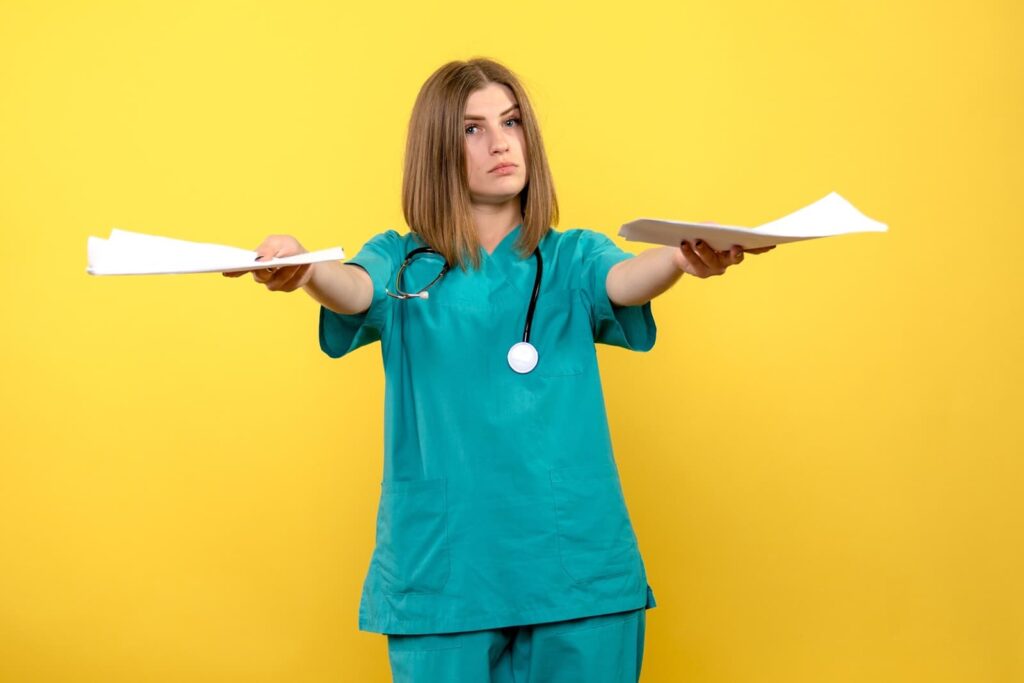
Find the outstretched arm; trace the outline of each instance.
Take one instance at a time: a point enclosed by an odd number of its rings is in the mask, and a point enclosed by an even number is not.
[[[641,305],[666,291],[685,273],[702,278],[723,274],[727,267],[740,263],[743,259],[745,250],[736,244],[728,251],[716,251],[699,239],[693,247],[686,240],[677,248],[666,246],[647,249],[634,257],[626,259],[614,265],[608,272],[606,287],[609,298],[614,304],[622,306]],[[745,251],[757,254],[773,249],[775,245]]]

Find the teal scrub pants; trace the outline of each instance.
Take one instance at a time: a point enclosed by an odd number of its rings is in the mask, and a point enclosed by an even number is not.
[[[645,635],[645,608],[628,611],[563,621],[466,632],[416,635],[388,635],[388,652],[394,683],[636,683],[640,677]]]

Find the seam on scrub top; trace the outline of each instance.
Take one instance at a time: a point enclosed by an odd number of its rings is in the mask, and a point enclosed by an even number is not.
[[[451,560],[449,542],[448,514],[447,497],[448,477],[442,477],[444,485],[441,489],[443,496],[444,543],[443,547],[447,563],[445,578],[438,589],[429,591],[400,591],[402,592],[388,590],[386,581],[380,580],[380,587],[382,592],[388,595],[396,596],[413,595],[441,595],[451,579]]]
[[[558,548],[559,562],[563,571],[575,584],[584,585],[600,579],[624,575],[630,573],[631,569],[627,569],[623,571],[605,573],[583,578],[578,578],[571,574],[565,563],[565,558],[562,551],[562,534],[559,522],[559,509],[556,489],[553,477],[555,470],[566,470],[576,466],[556,468],[549,468],[549,476],[552,493],[552,500],[555,511],[556,537]],[[637,553],[639,553],[638,544],[632,540],[630,544]],[[591,477],[595,479],[601,479],[606,477]],[[617,473],[608,477],[618,477]]]

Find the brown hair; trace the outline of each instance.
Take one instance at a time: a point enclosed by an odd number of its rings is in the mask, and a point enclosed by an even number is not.
[[[467,61],[452,61],[441,66],[424,83],[416,99],[410,120],[405,155],[402,194],[403,213],[409,228],[451,263],[465,270],[468,260],[476,270],[480,265],[480,244],[472,217],[466,165],[464,125],[465,106],[470,94],[492,83],[503,84],[511,90],[518,105],[524,134],[527,180],[519,196],[523,222],[515,246],[524,258],[530,256],[550,227],[558,224],[557,199],[538,124],[525,90],[516,75],[503,65],[487,58],[474,58]]]

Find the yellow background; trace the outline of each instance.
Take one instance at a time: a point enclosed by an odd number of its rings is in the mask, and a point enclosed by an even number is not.
[[[0,476],[0,682],[389,681],[385,638],[355,628],[361,583],[370,557],[381,469],[382,374],[377,344],[334,362],[317,348],[317,304],[304,294],[270,293],[247,276],[92,277],[86,274],[86,239],[114,227],[253,248],[270,233],[294,233],[309,250],[341,245],[351,257],[371,234],[403,226],[399,197],[406,124],[420,84],[443,62],[482,54],[503,61],[522,77],[539,112],[563,212],[559,228],[588,227],[614,236],[622,223],[642,215],[756,226],[836,191],[891,230],[785,245],[706,280],[687,276],[653,303],[660,338],[650,354],[599,348],[617,462],[659,607],[649,613],[645,682],[1024,682],[1024,496],[1020,237],[1024,103],[1020,2],[629,2],[618,8],[592,3],[515,3],[40,2],[0,0],[0,224],[4,245]]]

